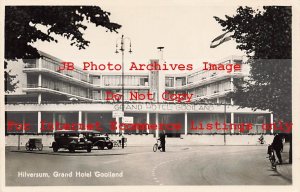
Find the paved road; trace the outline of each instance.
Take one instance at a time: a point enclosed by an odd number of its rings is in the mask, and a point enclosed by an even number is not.
[[[83,152],[70,153],[66,151],[62,151],[55,153],[48,149],[38,152],[17,151],[10,148],[6,149],[6,185],[27,186],[64,185],[290,185],[292,181],[270,168],[270,164],[266,158],[266,146],[190,146],[188,147],[169,147],[166,153],[159,152],[153,153],[151,147],[128,147],[124,149],[116,148],[109,150],[94,150],[90,153]],[[17,176],[23,173],[47,173],[45,175],[50,177],[35,178]],[[72,177],[53,177],[55,172],[72,174]],[[76,177],[76,172],[82,174],[87,173],[85,177]],[[99,173],[98,178],[94,174]]]

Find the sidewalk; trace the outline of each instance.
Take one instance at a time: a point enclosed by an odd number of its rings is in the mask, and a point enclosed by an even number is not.
[[[290,145],[289,143],[285,143],[283,153],[282,151],[282,156],[283,164],[281,165],[277,165],[277,171],[281,176],[287,180],[291,181],[292,183],[292,164],[289,164],[289,147],[290,149],[289,145]]]

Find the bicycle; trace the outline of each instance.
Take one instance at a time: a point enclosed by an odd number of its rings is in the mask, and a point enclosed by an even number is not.
[[[119,141],[120,140],[114,140],[113,143],[113,147],[121,147],[121,145]]]
[[[259,138],[258,137],[257,143],[260,145],[266,144],[266,142],[263,136]]]
[[[122,147],[122,141],[120,140],[114,140],[113,142],[113,146],[116,147]],[[124,143],[124,147],[127,147],[127,138],[125,138]]]
[[[158,141],[154,144],[153,148],[153,152],[157,152],[155,151],[160,150],[162,152],[163,151],[162,148],[161,143],[159,139],[156,140]]]
[[[276,171],[276,164],[277,166],[276,162],[275,153],[273,148],[272,145],[269,145],[268,147],[268,151],[269,157],[268,157],[271,163],[272,169],[275,169]]]
[[[266,142],[263,138],[263,140],[259,140],[257,141],[258,145],[262,145],[266,144]]]

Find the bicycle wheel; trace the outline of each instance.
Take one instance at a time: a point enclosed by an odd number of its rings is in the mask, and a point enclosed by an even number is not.
[[[272,152],[270,160],[271,164],[273,169],[276,169],[276,159],[274,153],[275,152]]]
[[[154,144],[153,148],[153,152],[156,152],[158,148],[158,144],[156,144],[158,143]]]
[[[161,145],[157,148],[160,150],[161,153],[163,150],[163,149]]]

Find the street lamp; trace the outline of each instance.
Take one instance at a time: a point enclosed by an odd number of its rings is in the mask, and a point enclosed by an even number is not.
[[[225,99],[224,108],[224,124],[226,128],[227,116],[226,108],[227,106],[226,101]],[[226,138],[225,127],[224,130],[224,145],[226,145]]]
[[[116,43],[116,49],[115,53],[118,54],[120,50],[122,54],[122,76],[121,80],[122,90],[122,111],[124,114],[124,59],[125,45],[125,41],[126,39],[129,43],[129,51],[130,55],[132,53],[131,46],[131,39],[128,37],[124,37],[124,35],[123,35],[119,38],[117,38]],[[118,41],[121,44],[119,45],[118,46]],[[119,47],[120,45],[120,49]]]

